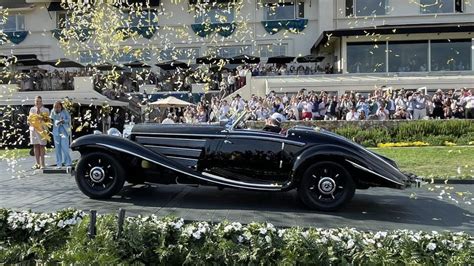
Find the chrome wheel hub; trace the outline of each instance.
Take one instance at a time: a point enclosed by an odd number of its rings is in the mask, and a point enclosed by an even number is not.
[[[103,181],[105,177],[105,172],[102,167],[95,166],[97,167],[93,167],[90,171],[90,173],[89,175],[91,180],[95,183],[99,183]]]
[[[324,177],[320,179],[318,183],[318,189],[322,194],[329,195],[334,193],[336,189],[336,184],[334,180],[332,178],[328,177]]]

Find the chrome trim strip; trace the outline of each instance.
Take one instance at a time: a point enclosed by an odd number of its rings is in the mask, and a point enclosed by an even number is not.
[[[246,132],[246,134],[254,134],[256,135],[239,135],[237,134],[242,132],[238,131],[230,131],[227,135],[213,134],[195,134],[173,133],[154,133],[136,132],[132,132],[132,135],[143,134],[153,135],[176,136],[190,136],[199,137],[220,138],[231,137],[240,138],[257,139],[273,141],[278,142],[282,142],[299,146],[303,146],[307,143],[295,141],[282,138],[278,138],[255,132]]]
[[[212,174],[205,172],[201,172],[202,175],[210,177],[224,181],[227,181],[228,179]],[[257,184],[255,185],[269,188],[280,188],[283,186],[276,184],[267,184],[269,185],[263,184]],[[243,185],[249,183],[238,181],[232,180],[233,182],[238,183]]]
[[[214,134],[195,134],[177,133],[167,133],[163,132],[161,133],[143,132],[132,132],[131,135],[136,135],[140,134],[145,135],[154,135],[173,136],[188,136],[201,137],[220,138],[224,138],[225,136],[226,135]],[[193,140],[195,139],[190,139]]]
[[[199,159],[187,158],[183,157],[171,156],[165,156],[168,158],[180,160],[188,160],[197,162],[198,160]]]
[[[174,140],[178,140],[191,141],[200,142],[204,142],[207,140],[201,139],[197,139],[181,138],[173,138],[165,137],[161,137],[160,139],[173,141]],[[137,136],[135,137],[150,139],[154,139],[156,138],[144,136]]]
[[[227,179],[220,177],[216,178],[217,180],[207,179],[201,176],[197,175],[178,169],[169,166],[162,163],[146,157],[111,145],[101,143],[97,143],[96,145],[105,147],[110,149],[115,150],[136,156],[137,157],[146,160],[175,171],[186,175],[194,177],[198,179],[227,186],[248,189],[256,190],[260,190],[279,191],[281,188],[281,186],[277,187],[275,186],[271,187],[263,185],[257,184],[248,183],[237,181]],[[213,176],[208,176],[214,178],[218,176]]]
[[[184,150],[191,151],[197,151],[201,152],[202,150],[202,148],[186,148],[178,147],[168,146],[156,145],[146,144],[142,146],[149,147],[159,148],[168,149]]]
[[[347,159],[345,160],[350,163],[355,167],[357,168],[365,171],[378,176],[386,180],[399,185],[405,186],[405,184],[401,183],[386,177],[367,168],[358,164]]]
[[[234,135],[230,134],[229,133],[228,138],[234,138],[249,139],[253,139],[266,140],[275,142],[279,142],[291,144],[299,146],[303,146],[307,144],[306,143],[295,141],[284,139],[275,138],[264,136],[255,136],[251,135],[247,136],[239,135]]]

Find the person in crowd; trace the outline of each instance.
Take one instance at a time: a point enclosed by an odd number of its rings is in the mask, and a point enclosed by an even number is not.
[[[385,105],[381,105],[379,109],[376,114],[376,117],[377,115],[379,121],[384,121],[389,119],[389,112],[386,108]]]
[[[394,115],[394,119],[403,120],[410,119],[409,114],[409,113],[405,111],[405,109],[399,106],[398,108],[397,106],[397,110]]]
[[[47,122],[46,118],[49,118],[49,110],[43,106],[42,97],[37,95],[35,98],[35,105],[30,109],[29,113],[29,121],[30,143],[33,146],[36,164],[33,167],[33,169],[43,169],[45,166],[45,147],[47,144],[47,136],[44,134],[48,132],[45,128]],[[34,117],[38,119],[30,120],[30,119]]]
[[[264,128],[262,129],[265,131],[277,133],[280,133],[282,129],[281,130],[280,123],[278,120],[278,119],[270,117],[266,120],[266,124]]]
[[[351,107],[350,111],[346,114],[345,119],[347,121],[354,121],[359,120],[359,115],[356,109],[356,107],[352,106],[354,107]]]
[[[64,109],[62,103],[58,101],[54,103],[53,109],[50,116],[52,123],[53,127],[52,131],[54,142],[55,151],[56,159],[56,166],[59,170],[63,165],[67,167],[71,167],[72,163],[69,149],[70,145],[71,127],[70,125],[71,121],[71,117],[68,111]]]
[[[338,104],[338,100],[336,95],[334,95],[328,105],[325,115],[324,120],[336,120],[337,118],[337,112]]]
[[[413,119],[416,120],[423,119],[425,118],[427,114],[426,109],[426,98],[421,90],[417,90],[414,94],[413,103],[413,108],[414,106],[413,113]]]
[[[474,98],[473,91],[472,89],[470,90],[466,90],[463,95],[462,99],[460,101],[460,105],[464,107],[463,108],[465,112],[465,118],[468,119],[474,119]]]
[[[162,122],[162,124],[175,124],[174,117],[172,113],[168,113],[167,118],[165,118]]]

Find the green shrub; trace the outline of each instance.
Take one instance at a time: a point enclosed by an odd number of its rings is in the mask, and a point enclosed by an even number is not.
[[[7,223],[1,223],[5,227],[0,229],[12,233],[19,231],[29,237],[25,237],[17,233],[0,239],[0,263],[19,263],[30,264],[34,262],[47,263],[102,265],[127,264],[150,264],[173,265],[190,264],[194,265],[261,264],[303,265],[312,264],[334,265],[341,264],[369,265],[376,264],[417,264],[440,265],[453,264],[458,265],[471,264],[474,259],[474,243],[470,234],[450,232],[429,232],[402,230],[387,232],[369,232],[346,228],[337,229],[303,228],[277,228],[268,223],[252,223],[247,225],[227,222],[212,224],[205,222],[195,222],[185,223],[182,219],[170,218],[159,219],[155,216],[126,218],[121,236],[117,236],[117,219],[114,215],[97,216],[97,235],[92,239],[87,236],[89,218],[85,217],[80,223],[65,227],[58,226],[57,219],[47,223],[44,228],[58,228],[67,237],[62,239],[61,245],[50,248],[45,244],[44,249],[49,251],[41,256],[32,251],[29,238],[34,236],[34,231],[24,231],[25,219],[29,221],[37,219],[38,215],[29,213],[22,215],[8,211]]]
[[[385,125],[383,122],[370,121],[366,124],[361,125],[356,123],[348,123],[341,127],[335,128],[334,132],[367,147],[375,147],[379,143],[424,141],[430,143],[430,145],[444,145],[445,141],[453,142],[459,145],[465,145],[474,140],[474,121],[470,120],[419,120],[417,121],[409,121],[396,123],[391,121],[391,123]]]

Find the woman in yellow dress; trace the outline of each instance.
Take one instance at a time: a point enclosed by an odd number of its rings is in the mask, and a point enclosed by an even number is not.
[[[36,164],[31,168],[36,169],[43,169],[45,166],[45,147],[50,138],[48,129],[50,124],[49,114],[49,110],[43,106],[42,100],[42,96],[35,96],[35,105],[30,109],[29,114],[28,120],[30,136],[30,144],[33,145]]]

